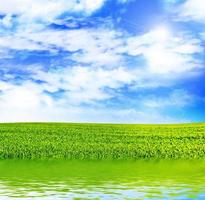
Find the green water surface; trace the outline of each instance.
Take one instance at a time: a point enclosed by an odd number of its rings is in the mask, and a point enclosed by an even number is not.
[[[119,161],[67,161],[63,160],[49,161],[36,161],[14,160],[5,160],[0,162],[0,200],[9,199],[37,199],[41,200],[76,199],[104,199],[108,200],[115,199],[147,199],[186,200],[190,199],[205,200],[205,161]]]

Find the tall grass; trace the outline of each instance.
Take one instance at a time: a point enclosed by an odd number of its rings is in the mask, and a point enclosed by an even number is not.
[[[140,159],[145,158],[163,159],[167,158],[172,159],[177,159],[181,158],[185,159],[200,158],[205,158],[205,124],[193,124],[171,125],[123,125],[101,124],[78,124],[56,123],[17,123],[15,124],[0,124],[0,158],[3,159],[17,158],[24,159],[64,158],[69,159]]]

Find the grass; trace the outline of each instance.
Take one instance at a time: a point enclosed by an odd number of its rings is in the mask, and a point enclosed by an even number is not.
[[[78,159],[89,159],[93,160],[100,159],[146,159],[150,158],[159,159],[196,159],[205,158],[205,124],[192,124],[170,125],[124,125],[102,124],[83,124],[61,123],[16,123],[12,124],[0,124],[0,159],[7,159],[15,158],[20,159],[40,159],[55,158]]]

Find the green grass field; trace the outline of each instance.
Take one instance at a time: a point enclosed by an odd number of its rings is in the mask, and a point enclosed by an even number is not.
[[[0,124],[0,158],[3,159],[17,158],[22,159],[39,159],[55,158],[78,159],[144,159],[148,158],[159,159],[194,159],[205,158],[205,124],[192,124],[170,125],[124,125],[102,124],[89,124],[55,123],[15,123],[13,124]]]

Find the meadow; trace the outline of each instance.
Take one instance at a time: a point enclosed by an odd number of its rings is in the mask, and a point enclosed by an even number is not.
[[[0,159],[53,159],[58,158],[86,160],[120,160],[153,159],[196,159],[205,158],[205,124],[201,123],[193,124],[167,125],[134,125],[112,124],[88,124],[66,123],[2,123],[0,126]]]

